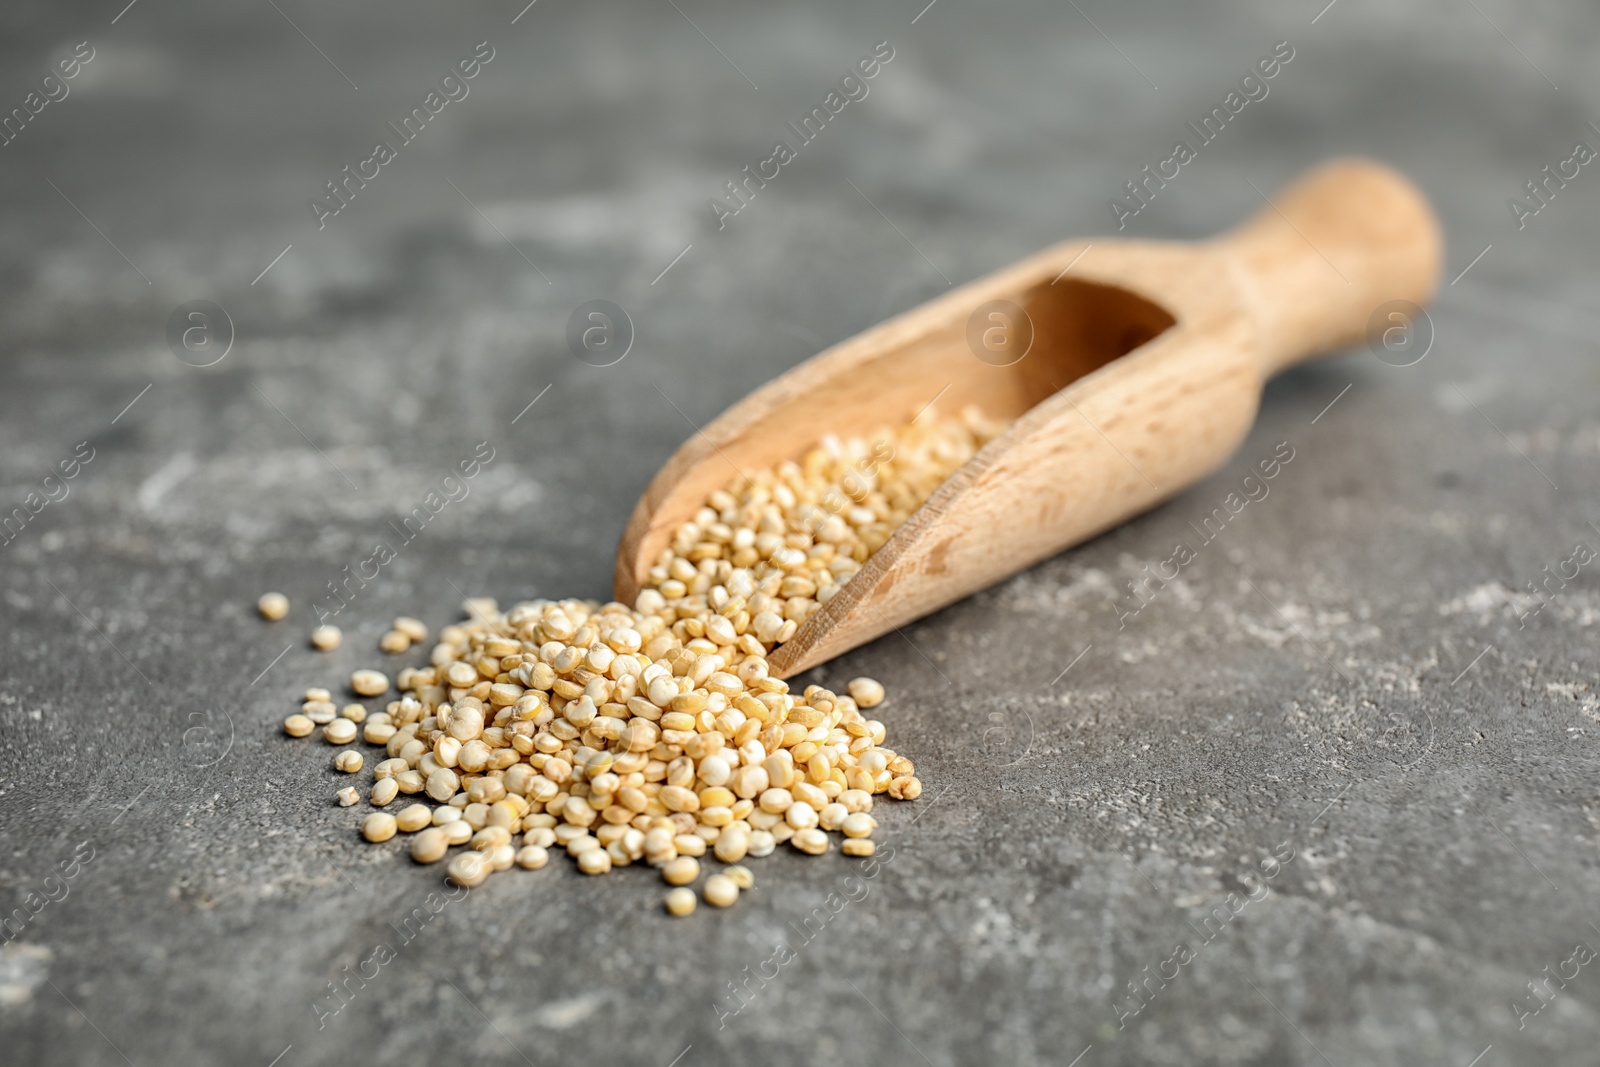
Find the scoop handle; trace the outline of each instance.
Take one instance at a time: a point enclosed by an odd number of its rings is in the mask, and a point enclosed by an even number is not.
[[[1366,336],[1375,311],[1390,300],[1422,305],[1437,289],[1442,259],[1442,237],[1439,222],[1424,195],[1406,177],[1381,164],[1361,159],[1340,159],[1313,168],[1238,227],[1214,240],[1210,246],[1230,262],[1244,289],[1246,306],[1257,326],[1264,373],[1267,377],[1316,355],[1349,346]]]

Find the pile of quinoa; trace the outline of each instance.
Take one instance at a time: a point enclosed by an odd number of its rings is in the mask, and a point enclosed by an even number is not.
[[[394,680],[400,695],[377,713],[358,702],[339,708],[328,690],[314,687],[283,728],[293,738],[320,732],[338,751],[334,767],[355,776],[366,764],[356,739],[386,750],[372,768],[360,833],[374,843],[407,832],[411,857],[420,864],[446,860],[450,880],[471,887],[512,866],[537,870],[561,847],[589,876],[640,863],[658,869],[669,886],[665,907],[676,916],[695,910],[694,884],[707,852],[727,866],[701,886],[707,903],[727,907],[754,881],[744,859],[769,855],[782,843],[811,856],[830,852],[837,832],[845,856],[872,856],[875,799],[915,800],[923,790],[911,760],[888,746],[886,725],[867,714],[885,699],[879,682],[857,677],[842,694],[814,684],[797,693],[769,672],[768,657],[833,596],[946,478],[1007,426],[970,407],[951,417],[929,411],[868,438],[825,438],[798,460],[757,472],[712,493],[651,567],[634,604],[536,600],[502,609],[490,598],[466,601],[467,620],[442,628],[425,667],[404,667]],[[428,639],[425,624],[403,616],[379,645],[396,654]],[[349,680],[357,697],[387,697],[392,685],[385,671],[359,670]],[[280,618],[288,603],[269,593],[260,605],[263,616]],[[360,804],[362,792],[353,785],[338,791],[341,806]],[[338,647],[337,634],[318,633],[316,647]]]

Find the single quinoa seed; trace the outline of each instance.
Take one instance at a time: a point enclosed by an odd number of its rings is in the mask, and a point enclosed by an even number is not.
[[[356,739],[359,729],[356,723],[348,719],[342,718],[337,718],[328,723],[323,729],[324,738],[329,744],[338,745],[344,745],[352,742]]]
[[[368,841],[376,843],[385,841],[393,837],[397,830],[397,821],[395,817],[386,813],[377,812],[367,815],[362,823],[361,830],[362,834]]]
[[[307,700],[302,705],[302,713],[315,724],[324,726],[333,721],[337,714],[337,709],[332,702],[324,700]]]
[[[735,903],[739,894],[739,886],[733,879],[724,874],[717,874],[708,878],[703,888],[703,896],[707,903],[719,908],[727,908]]]
[[[395,815],[397,829],[402,832],[413,833],[420,831],[432,824],[432,811],[426,804],[414,803],[407,806]]]
[[[680,856],[666,863],[662,870],[663,879],[670,885],[679,886],[689,885],[696,880],[699,874],[699,863],[695,858],[688,856]]]
[[[842,831],[847,838],[868,838],[876,827],[876,820],[864,812],[848,814],[844,819],[841,826]]]
[[[697,899],[693,891],[686,887],[679,887],[671,890],[665,895],[665,907],[669,914],[676,917],[688,916],[696,910],[697,904]]]
[[[350,687],[357,695],[370,697],[379,696],[387,692],[390,684],[388,677],[381,672],[374,670],[364,669],[355,671],[350,677]]]
[[[884,688],[880,683],[873,679],[865,677],[859,677],[850,681],[847,686],[847,691],[859,708],[868,709],[878,706],[884,699],[885,693]]]
[[[841,852],[855,858],[873,855],[874,799],[915,800],[923,789],[911,760],[888,746],[885,723],[862,714],[884,703],[884,687],[872,678],[853,678],[840,694],[816,684],[797,691],[772,675],[767,659],[840,590],[947,477],[1006,427],[970,408],[951,418],[932,414],[868,439],[825,438],[799,459],[744,476],[708,496],[650,566],[634,604],[539,599],[502,608],[489,597],[464,601],[465,620],[440,629],[423,666],[404,667],[393,679],[398,697],[338,708],[327,688],[308,689],[300,712],[285,719],[284,732],[302,738],[321,726],[328,742],[379,745],[368,798],[374,808],[408,797],[397,815],[373,811],[360,825],[370,841],[410,832],[412,858],[429,864],[466,845],[447,865],[449,881],[469,888],[512,866],[538,870],[559,848],[590,876],[637,864],[661,871],[670,915],[693,912],[702,859],[731,865],[706,879],[701,893],[712,906],[729,907],[754,880],[742,860],[769,856],[785,841],[801,854],[824,855],[842,833]],[[399,653],[430,638],[420,620],[400,616],[378,642],[382,652]],[[380,670],[357,670],[348,685],[361,698],[388,698],[392,679]],[[355,774],[360,753],[344,751],[335,766]],[[339,793],[341,805],[359,801],[354,788]]]
[[[286,617],[290,606],[288,598],[283,593],[269,592],[262,595],[257,602],[257,609],[261,617],[269,621],[277,621]]]
[[[429,631],[425,624],[416,618],[401,616],[393,620],[392,629],[406,637],[411,643],[419,643],[428,639]]]
[[[447,869],[449,880],[458,886],[471,887],[481,885],[491,871],[488,860],[482,852],[468,851],[457,855],[450,862]]]
[[[411,840],[410,855],[415,862],[422,864],[431,864],[445,857],[449,847],[449,840],[444,830],[438,827],[432,827],[422,830]]]
[[[328,625],[322,625],[311,631],[310,642],[316,649],[323,651],[332,651],[338,648],[342,641],[342,634],[338,626]]]
[[[791,845],[802,852],[813,855],[821,855],[829,850],[831,843],[830,839],[824,831],[814,828],[795,830],[790,839]]]

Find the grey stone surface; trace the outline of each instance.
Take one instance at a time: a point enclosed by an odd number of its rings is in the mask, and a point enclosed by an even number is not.
[[[1299,3],[1033,4],[676,4],[520,5],[142,3],[9,5],[0,14],[0,107],[20,106],[49,63],[86,39],[95,58],[0,154],[0,504],[11,510],[84,441],[94,457],[0,554],[0,907],[21,909],[63,863],[76,872],[0,952],[0,1056],[7,1064],[465,1062],[1082,1064],[1585,1064],[1600,1041],[1600,977],[1586,965],[1534,1016],[1528,984],[1599,938],[1594,633],[1600,602],[1589,567],[1522,626],[1527,583],[1597,537],[1596,182],[1588,166],[1519,232],[1505,201],[1582,139],[1598,145],[1592,5],[1357,1]],[[603,596],[626,511],[671,448],[735,398],[823,346],[1061,237],[1109,230],[1108,200],[1282,39],[1293,62],[1127,229],[1136,237],[1200,238],[1234,222],[1302,168],[1334,153],[1367,152],[1412,172],[1436,201],[1450,237],[1449,278],[1492,248],[1431,310],[1437,341],[1421,364],[1394,369],[1362,351],[1287,374],[1268,388],[1259,425],[1231,466],[1156,512],[816,672],[834,681],[869,672],[891,688],[884,718],[929,785],[924,800],[880,813],[893,858],[868,882],[839,856],[761,860],[757,888],[731,912],[668,922],[645,871],[586,881],[567,864],[496,877],[404,940],[395,925],[441,887],[439,872],[358,840],[324,747],[286,741],[276,726],[302,689],[376,661],[375,638],[397,612],[448,622],[463,594]],[[483,439],[497,458],[340,616],[346,646],[330,656],[303,647],[317,596]],[[719,233],[705,204],[882,39],[896,51],[878,79]],[[485,39],[495,58],[321,231],[306,204]],[[1118,628],[1122,585],[1162,558],[1281,441],[1295,459],[1150,606]],[[628,358],[607,369],[578,363],[563,340],[572,308],[603,297],[627,309],[638,334]],[[197,298],[224,306],[238,336],[216,366],[186,366],[164,340],[171,310]],[[397,955],[319,1030],[316,1001],[383,942]],[[783,944],[794,954],[736,1016],[728,989]],[[1135,1016],[1128,984],[1159,972],[1181,941],[1193,955]],[[293,597],[289,621],[264,625],[251,605],[269,587]],[[855,897],[812,938],[803,923],[835,892]]]

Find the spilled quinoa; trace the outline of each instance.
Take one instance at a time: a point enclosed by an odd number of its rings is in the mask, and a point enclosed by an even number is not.
[[[328,689],[308,689],[302,710],[284,720],[285,733],[302,738],[318,730],[330,745],[383,745],[386,757],[373,763],[361,833],[375,843],[406,832],[412,858],[419,863],[447,862],[449,878],[468,887],[512,866],[539,869],[559,847],[591,876],[638,863],[656,868],[670,887],[664,905],[673,916],[693,912],[702,858],[730,865],[704,879],[702,895],[710,905],[728,907],[754,880],[742,860],[769,855],[782,843],[811,856],[827,853],[837,837],[847,856],[871,856],[875,799],[915,800],[923,790],[911,760],[888,746],[885,724],[867,714],[885,698],[879,682],[858,677],[840,694],[814,684],[797,693],[769,672],[768,657],[833,596],[943,481],[1006,426],[971,408],[951,417],[929,412],[869,439],[825,438],[799,459],[745,477],[711,495],[651,568],[634,604],[536,600],[501,609],[492,599],[468,600],[466,620],[441,629],[426,666],[401,669],[394,681],[400,695],[372,714],[359,702],[338,709]],[[429,636],[421,621],[402,617],[380,645],[398,653]],[[360,697],[381,697],[392,692],[387,673],[368,669],[352,674],[349,688]],[[354,775],[367,765],[359,752],[342,747],[334,766]],[[355,806],[361,796],[352,785],[339,791],[340,806]]]

